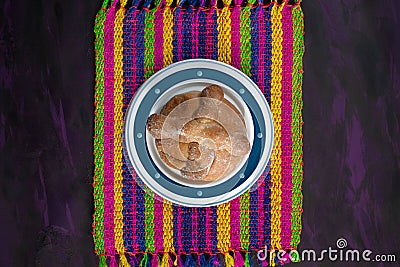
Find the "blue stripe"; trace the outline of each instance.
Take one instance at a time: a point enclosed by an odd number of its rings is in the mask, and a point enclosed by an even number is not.
[[[183,60],[192,58],[192,46],[194,42],[192,35],[192,25],[193,15],[192,6],[188,5],[185,12],[182,12],[182,21],[183,19],[182,28],[182,58]],[[191,208],[187,207],[181,207],[181,216],[182,220],[181,224],[182,244],[183,252],[190,253],[192,245],[192,217]]]
[[[210,59],[218,60],[218,51],[217,47],[218,41],[218,30],[217,25],[218,27],[217,20],[217,12],[214,8],[212,16],[213,20],[213,31],[212,35],[213,39],[213,44],[215,44],[215,48],[213,49],[212,58]]]
[[[181,223],[182,229],[181,227],[182,235],[182,243],[183,249],[186,253],[190,253],[192,245],[192,215],[191,208],[187,207],[183,207],[181,208],[182,214],[181,213],[182,219],[182,225]]]
[[[271,69],[272,59],[271,61],[272,53],[272,38],[271,17],[271,13],[273,5],[270,5],[266,11],[265,17],[266,29],[266,47],[265,51],[266,55],[266,63],[265,70],[266,68],[265,87],[265,96],[269,104],[271,100]],[[269,163],[266,172],[264,194],[264,234],[264,240],[267,250],[271,248],[270,240],[271,234],[271,189],[271,185],[270,162]]]
[[[144,32],[145,12],[144,10],[137,14],[137,19],[136,46],[136,85],[141,86],[144,81]],[[146,251],[144,231],[145,227],[144,202],[144,195],[145,193],[141,186],[137,185],[136,190],[136,195],[137,217],[137,229],[136,233],[140,251]]]
[[[131,39],[132,25],[132,21],[133,17],[131,11],[129,10],[124,18],[123,29],[123,77],[124,75],[123,84],[123,114],[125,114],[128,104],[132,97],[132,93],[134,84],[132,72],[132,59],[133,55],[132,46],[134,40]],[[134,180],[129,170],[124,156],[122,157],[123,195],[123,221],[124,225],[123,232],[124,246],[128,252],[133,252],[135,246],[134,242],[137,240],[132,240],[132,232],[135,228],[132,222],[132,217],[135,216],[135,212],[132,208],[132,200],[133,196],[132,187]]]
[[[132,27],[132,23],[135,23],[133,13],[134,13],[133,9],[129,9],[124,19],[123,25],[123,73],[124,77],[123,82],[123,113],[125,114],[127,108],[132,97],[135,84],[136,81],[133,80],[132,65],[132,60],[135,55],[134,54],[133,45],[135,41],[131,39]]]
[[[251,45],[251,63],[250,61],[251,67],[251,78],[257,85],[258,83],[258,73],[259,69],[258,66],[259,54],[258,56],[259,48],[259,41],[258,37],[259,35],[258,14],[260,6],[259,4],[256,9],[254,8],[251,9],[250,17],[251,23],[250,22],[251,28],[250,33],[251,37],[250,41]]]
[[[199,42],[198,40],[199,47],[198,49],[200,58],[206,58],[206,15],[204,11],[202,10],[200,10],[198,15],[199,25],[199,31],[198,29],[199,35]]]
[[[186,10],[186,12],[183,12],[182,19],[183,19],[182,32],[182,58],[183,60],[192,58],[192,46],[194,42],[192,35],[192,29],[193,11],[191,6],[189,5]]]
[[[172,54],[173,52],[173,62],[177,62],[178,60],[178,23],[180,16],[180,7],[176,7],[173,17],[173,38],[172,42],[173,48]]]
[[[258,21],[258,8],[260,8],[260,4],[257,9],[251,9],[250,17],[251,23],[250,21],[251,29],[250,33],[251,37],[250,41],[251,43],[251,72],[251,78],[257,85],[258,81],[258,70],[259,72],[258,65],[259,56],[258,54],[259,50],[258,45],[259,40],[258,37],[259,28]],[[258,217],[259,219],[258,210],[258,190],[254,188],[254,190],[250,192],[250,197],[249,232],[250,233],[249,244],[250,248],[256,249],[258,246]]]
[[[267,10],[265,18],[266,26],[266,47],[265,51],[266,55],[266,63],[265,70],[266,68],[265,87],[265,96],[267,100],[267,101],[270,105],[271,99],[271,71],[272,59],[271,61],[272,55],[272,37],[271,18],[271,14],[272,6],[274,5],[270,5]]]
[[[179,222],[178,218],[180,207],[177,205],[173,204],[172,206],[173,212],[173,241],[176,254],[177,253],[181,252],[180,251],[178,244],[178,233],[180,226],[179,227]]]
[[[198,242],[197,242],[200,253],[201,252],[205,251],[206,247],[206,233],[207,229],[206,224],[206,208],[198,208]],[[202,10],[200,10],[198,15],[199,23],[198,37],[199,39],[198,44],[199,42],[199,47],[198,49],[200,58],[206,58],[206,13]]]
[[[137,15],[137,30],[136,43],[137,47],[136,52],[137,68],[136,72],[137,78],[137,85],[138,87],[142,85],[145,79],[144,78],[144,54],[145,50],[144,45],[144,32],[145,16],[146,12],[147,11],[143,10]]]
[[[198,208],[198,243],[197,241],[198,247],[200,252],[203,252],[205,250],[206,246],[206,208]]]

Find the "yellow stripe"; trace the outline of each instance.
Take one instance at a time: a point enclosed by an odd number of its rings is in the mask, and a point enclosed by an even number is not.
[[[114,202],[114,235],[116,251],[120,256],[120,266],[129,266],[129,265],[124,254],[125,252],[123,237],[123,216],[122,212],[123,210],[122,187],[123,187],[122,180],[122,140],[123,118],[123,111],[122,113],[123,102],[123,40],[122,36],[123,32],[123,22],[125,10],[124,7],[127,1],[121,1],[121,8],[117,11],[115,20],[114,31],[114,58],[115,62],[114,69],[114,77],[115,81],[114,90]]]
[[[167,66],[173,63],[173,47],[172,43],[173,39],[173,15],[172,11],[170,7],[173,1],[171,0],[167,0],[166,3],[166,7],[163,14],[164,16],[163,22],[164,26],[163,30],[164,48],[163,54],[164,56],[164,66]]]
[[[282,99],[281,101],[282,89],[282,37],[283,33],[282,28],[282,16],[281,12],[284,5],[280,5],[275,2],[271,13],[272,27],[272,73],[271,96],[271,110],[273,117],[275,139],[271,162],[271,183],[272,181],[271,195],[271,249],[281,249],[280,241],[281,227],[280,219],[281,215],[281,197],[282,193],[281,189],[282,183],[281,178],[281,111]]]
[[[163,19],[164,28],[163,29],[164,49],[163,53],[164,59],[164,67],[173,63],[173,47],[172,43],[173,39],[173,16],[171,8],[172,0],[166,0],[166,7],[163,14],[164,18]],[[173,239],[173,225],[172,204],[168,201],[164,200],[163,205],[163,229],[164,249],[164,253],[174,252]],[[166,267],[168,264],[168,255],[164,254],[162,262]]]
[[[231,64],[231,19],[230,17],[231,13],[229,7],[231,0],[223,0],[224,7],[218,11],[217,24],[218,22],[218,60],[227,64]],[[217,246],[220,252],[224,253],[228,252],[231,245],[230,242],[230,202],[224,204],[218,205],[217,213],[218,217],[217,221],[218,225],[217,229],[218,233],[217,236],[218,242]],[[225,258],[229,261],[229,256]]]

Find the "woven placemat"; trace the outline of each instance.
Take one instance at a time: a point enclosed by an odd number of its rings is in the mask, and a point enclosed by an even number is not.
[[[126,0],[110,2],[105,0],[96,18],[95,28],[96,72],[95,101],[94,172],[94,202],[95,206],[93,232],[96,253],[100,256],[100,266],[217,266],[222,263],[228,266],[251,266],[254,262],[249,258],[256,252],[266,247],[268,251],[296,249],[300,241],[302,204],[302,74],[302,59],[304,50],[303,31],[303,15],[299,2],[291,6],[287,3],[227,0],[221,2],[200,0],[184,0],[178,3],[171,0],[135,0],[128,5]],[[205,58],[221,61],[240,69],[254,81],[262,91],[271,107],[274,126],[274,147],[270,165],[261,179],[258,187],[225,204],[207,208],[191,208],[174,205],[167,201],[161,201],[137,184],[135,172],[131,173],[124,158],[122,134],[125,111],[136,90],[155,72],[171,63],[192,58]],[[273,265],[286,262],[272,252],[266,261],[258,260],[261,265]]]

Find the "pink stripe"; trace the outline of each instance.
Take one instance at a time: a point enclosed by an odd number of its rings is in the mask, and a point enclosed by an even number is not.
[[[231,247],[235,250],[240,249],[240,197],[236,198],[230,202],[230,209],[231,229],[230,235],[231,237]]]
[[[154,28],[155,33],[154,50],[154,64],[155,72],[159,70],[164,66],[163,59],[163,49],[164,51],[163,44],[163,16],[160,10],[155,11]],[[154,200],[154,235],[155,253],[163,251],[163,224],[164,226],[163,219],[163,206],[162,199],[158,200],[158,198]]]
[[[212,59],[213,53],[213,49],[215,49],[215,44],[213,44],[213,26],[214,24],[213,13],[216,10],[212,7],[210,11],[205,13],[207,13],[206,22],[206,53],[205,57],[208,59]],[[212,245],[213,247],[212,240],[213,236],[212,223],[212,211],[210,207],[204,209],[206,209],[206,222],[205,251],[208,252],[212,252]]]
[[[291,231],[292,191],[292,169],[291,165],[292,161],[292,141],[291,137],[292,135],[291,131],[292,113],[292,85],[293,45],[293,37],[292,22],[291,7],[285,6],[282,12],[283,38],[283,42],[282,46],[283,52],[283,66],[282,89],[282,153],[281,157],[282,161],[282,203],[281,226],[282,230],[281,235],[281,241],[282,249],[290,249]]]
[[[240,48],[241,44],[240,43],[240,7],[241,6],[237,5],[233,8],[231,15],[231,44],[231,48],[232,66],[238,69],[240,69],[240,65],[241,59],[240,52],[241,54]]]
[[[181,12],[184,10],[180,7],[178,7],[179,13],[178,11],[177,20],[177,53],[178,53],[177,57],[177,61],[183,60],[182,59],[182,36],[183,38],[182,29],[182,19]],[[178,251],[175,251],[179,253],[183,251],[182,248],[183,247],[182,242],[182,230],[181,232],[182,226],[182,221],[183,223],[182,216],[182,209],[180,205],[179,205],[175,208],[177,209],[178,217],[177,219],[178,225],[174,225],[174,227],[178,227],[178,235],[177,239]]]
[[[217,49],[217,44],[214,44],[213,41],[213,27],[216,22],[214,21],[213,16],[215,9],[213,5],[208,13],[207,11],[206,26],[206,58],[208,59],[212,59],[213,55],[213,50],[216,49]]]
[[[231,16],[231,37],[232,39],[231,48],[232,66],[240,70],[241,55],[240,57],[240,3],[235,3],[235,6],[232,11]],[[230,208],[231,229],[230,234],[231,240],[230,240],[232,248],[236,250],[240,248],[240,196],[231,201]]]
[[[263,241],[264,233],[263,235],[264,227],[264,219],[265,215],[264,206],[264,197],[265,179],[265,175],[264,173],[262,179],[263,179],[262,183],[259,186],[257,190],[258,194],[258,209],[259,213],[258,224],[258,234],[259,232],[258,238],[258,248],[260,248],[260,249],[264,247],[266,243],[264,239]]]
[[[206,226],[205,245],[205,252],[211,252],[212,250],[212,211],[210,207],[206,207],[205,210],[206,220]]]
[[[193,208],[191,209],[192,217],[192,251],[198,251],[198,236],[199,238],[198,229],[198,208]]]
[[[194,9],[192,12],[193,17],[192,26],[193,39],[192,54],[192,58],[198,58],[199,43],[198,32],[199,26],[198,15],[200,10],[198,9]]]
[[[183,37],[182,30],[183,29],[182,22],[182,17],[181,13],[185,11],[180,7],[178,7],[179,9],[177,21],[177,50],[178,56],[177,54],[178,61],[182,60],[182,41]]]
[[[115,252],[114,229],[114,135],[114,57],[114,31],[115,9],[112,5],[106,15],[104,34],[104,60],[105,64],[104,83],[105,90],[104,95],[104,173],[104,212],[105,216],[104,221],[104,234],[105,250],[108,255],[114,256]]]
[[[163,251],[164,246],[163,245],[163,224],[164,226],[163,219],[163,203],[161,198],[155,198],[154,201],[154,235],[155,253]]]
[[[131,168],[132,172],[131,173],[132,177],[131,186],[132,194],[131,209],[132,213],[130,218],[132,219],[132,228],[134,229],[129,229],[133,240],[132,248],[135,252],[139,247],[137,241],[138,239],[136,235],[137,231],[137,220],[136,216],[137,212],[136,203],[136,172]],[[131,31],[131,40],[130,44],[132,47],[131,53],[136,53],[136,33],[137,29],[136,25],[137,13],[136,8],[131,12],[132,18],[130,22],[126,22],[132,26]],[[130,57],[132,64],[131,84],[127,85],[133,89],[132,96],[136,90],[136,81],[137,77],[136,72],[136,55],[132,55],[134,56]]]
[[[163,58],[163,54],[164,50],[163,43],[163,15],[161,11],[157,9],[155,13],[154,26],[155,35],[154,50],[154,67],[155,71],[157,71],[164,67]]]

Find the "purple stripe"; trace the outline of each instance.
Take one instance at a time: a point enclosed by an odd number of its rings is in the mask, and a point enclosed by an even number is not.
[[[124,38],[123,60],[124,74],[124,93],[123,112],[125,113],[135,89],[136,79],[136,57],[132,55],[136,49],[136,44],[135,40],[136,36],[136,15],[136,9],[130,9],[126,14],[124,21],[123,33],[126,38]],[[136,226],[136,180],[136,174],[133,169],[129,169],[126,161],[126,157],[123,157],[123,176],[124,188],[127,189],[123,191],[123,202],[124,206],[123,210],[124,220],[124,243],[127,251],[131,252],[135,251],[137,247]],[[126,153],[124,149],[124,153]]]
[[[215,22],[213,14],[215,13],[215,9],[211,8],[210,12],[204,12],[207,14],[206,21],[206,47],[205,52],[206,50],[205,58],[210,59],[214,58],[213,52],[216,44],[213,43],[213,35],[215,31]],[[215,210],[213,207],[206,207],[206,234],[205,239],[206,247],[205,252],[210,252],[214,251],[213,246],[217,237],[214,225],[217,221],[213,222],[213,214]]]
[[[104,234],[105,250],[108,255],[113,256],[115,255],[114,224],[114,140],[114,61],[114,30],[115,8],[111,7],[107,13],[105,22],[104,37],[104,60],[105,64],[104,83],[105,90],[104,95],[104,171],[104,212],[105,216],[104,221]]]
[[[198,31],[199,27],[199,23],[198,18],[199,10],[195,10],[192,12],[193,16],[192,31],[193,35],[192,56],[190,57],[194,58],[198,58],[199,44],[199,33]],[[198,230],[198,217],[199,213],[198,212],[199,208],[193,208],[191,209],[192,217],[192,234],[191,238],[192,242],[192,251],[198,251],[198,239],[199,235]]]
[[[282,153],[281,157],[282,163],[282,200],[281,223],[281,241],[282,249],[289,249],[290,247],[291,236],[292,232],[291,233],[292,189],[292,169],[291,165],[292,161],[292,140],[291,136],[292,108],[292,82],[293,48],[293,39],[292,20],[291,7],[285,5],[282,12],[282,21],[283,33],[282,52],[283,56],[282,61],[283,70],[282,85]]]
[[[265,78],[266,72],[265,74],[266,68],[264,67],[266,64],[266,58],[265,48],[266,38],[265,19],[264,8],[257,6],[258,16],[258,32],[259,30],[258,38],[259,42],[258,49],[258,67],[259,65],[258,72],[258,85],[261,91],[265,94]],[[264,228],[264,224],[259,222],[264,222],[264,216],[265,218],[264,209],[264,195],[265,177],[264,173],[262,177],[261,183],[257,189],[258,193],[258,211],[259,216],[258,221],[258,231],[259,235],[258,242],[258,248],[262,248],[264,245],[264,240],[262,235]]]
[[[182,11],[181,7],[177,7],[175,15],[177,16],[176,21],[176,28],[177,30],[176,35],[177,41],[176,39],[177,48],[176,46],[177,52],[176,58],[178,62],[182,60],[182,41],[183,37],[182,30]],[[182,248],[183,248],[182,241],[183,238],[182,233],[182,228],[181,228],[183,220],[182,215],[182,210],[181,206],[177,205],[176,208],[177,218],[177,222],[178,223],[173,226],[177,228],[177,248],[176,252],[179,253],[183,251]]]
[[[266,68],[263,66],[266,66],[266,54],[265,50],[266,36],[265,16],[265,12],[264,8],[262,8],[258,7],[258,18],[259,42],[258,49],[259,47],[258,56],[258,85],[262,92],[265,93],[265,82]]]
[[[164,67],[163,58],[163,54],[164,50],[163,43],[163,25],[164,27],[163,20],[163,15],[161,11],[157,9],[155,13],[154,26],[155,35],[154,50],[154,70],[157,71]]]

